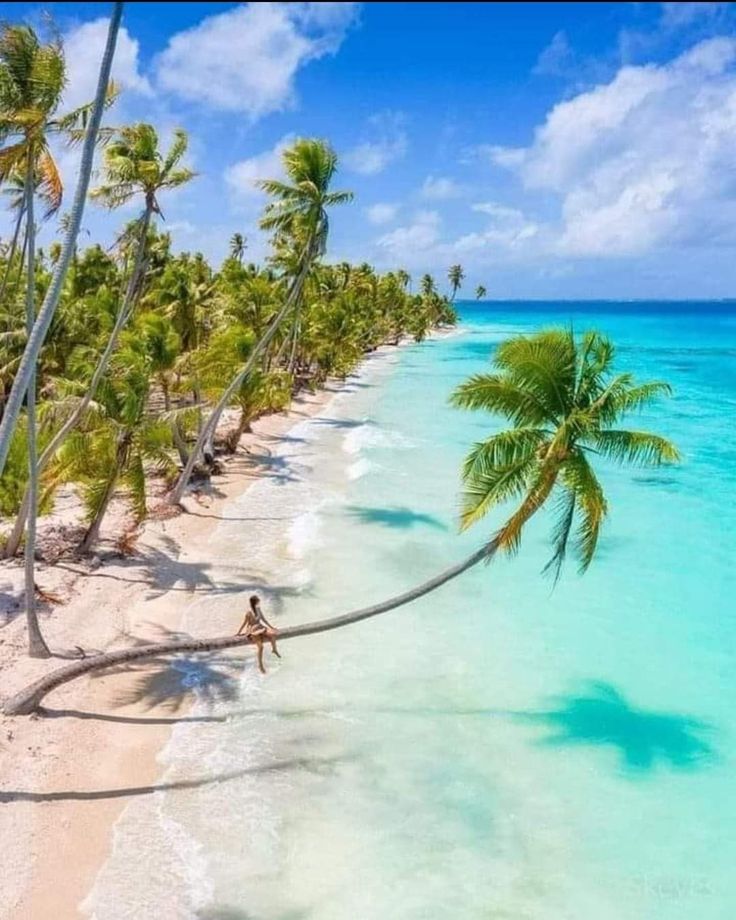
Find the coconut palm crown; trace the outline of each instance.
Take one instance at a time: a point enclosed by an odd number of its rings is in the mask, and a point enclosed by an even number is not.
[[[454,300],[458,290],[462,285],[465,278],[464,270],[460,264],[456,264],[451,266],[448,272],[448,277],[451,287],[451,300]]]
[[[66,64],[62,45],[58,39],[43,44],[31,27],[24,25],[4,25],[0,31],[0,140],[3,144],[0,154],[0,183],[22,183],[30,162],[34,173],[34,188],[46,205],[46,217],[56,212],[62,204],[63,184],[58,167],[49,145],[51,136],[60,135],[71,141],[80,140],[90,115],[91,104],[83,105],[61,116],[57,114],[66,85]],[[116,93],[115,86],[109,86],[106,105],[113,103]]]
[[[517,508],[493,536],[492,546],[512,552],[518,548],[525,523],[552,496],[556,496],[552,555],[545,568],[558,576],[571,541],[581,572],[588,567],[593,558],[607,507],[604,492],[591,462],[598,457],[621,463],[654,467],[679,460],[678,451],[668,440],[651,432],[619,428],[622,417],[671,392],[666,382],[637,383],[630,373],[613,373],[614,347],[606,337],[591,330],[577,339],[571,330],[552,329],[528,336],[517,336],[500,344],[493,358],[495,372],[475,375],[457,388],[452,397],[454,406],[502,415],[512,426],[474,445],[464,462],[461,525],[463,529],[483,519],[492,509],[510,500],[518,501]]]
[[[267,207],[260,224],[262,229],[294,237],[305,236],[308,242],[307,248],[314,251],[305,254],[309,261],[324,254],[329,231],[328,207],[352,201],[352,191],[328,191],[337,168],[337,156],[329,144],[323,140],[302,138],[295,141],[282,155],[284,167],[288,181],[270,179],[259,182],[259,187],[274,199]]]
[[[139,193],[143,194],[147,205],[154,214],[162,215],[157,196],[161,190],[177,188],[193,178],[196,174],[190,169],[179,165],[187,150],[188,140],[186,132],[176,128],[170,149],[165,155],[160,152],[158,134],[151,124],[138,123],[120,128],[105,152],[105,182],[91,192],[91,197],[112,209],[127,203]]]

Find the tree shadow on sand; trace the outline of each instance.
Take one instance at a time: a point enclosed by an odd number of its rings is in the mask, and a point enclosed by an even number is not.
[[[14,803],[27,802],[35,803],[63,801],[93,801],[134,797],[162,792],[184,791],[239,779],[246,776],[273,773],[285,773],[291,771],[307,771],[321,775],[329,775],[339,763],[345,762],[346,758],[330,757],[294,757],[243,768],[237,770],[194,778],[161,782],[148,785],[84,790],[37,791],[33,790],[0,790],[0,805],[10,805]]]
[[[196,914],[196,920],[259,920],[259,917],[234,906],[224,905],[204,909]],[[295,910],[288,910],[287,912],[278,914],[273,920],[306,920],[312,911]]]
[[[92,679],[99,679],[111,674],[125,674],[131,676],[125,689],[114,698],[113,705],[117,708],[136,704],[148,713],[155,709],[174,714],[196,701],[211,707],[217,704],[232,704],[238,702],[240,695],[239,681],[245,667],[252,665],[248,655],[249,649],[245,649],[245,654],[228,655],[219,652],[156,658],[108,669],[103,672],[89,674]],[[128,637],[133,647],[157,642],[188,640],[192,638],[189,634],[154,625],[155,635],[144,637]]]
[[[404,506],[384,507],[353,506],[346,509],[350,515],[363,523],[375,524],[395,529],[410,529],[416,526],[426,526],[442,530],[448,530],[447,526],[437,517],[428,513],[418,512]]]
[[[706,766],[715,759],[715,751],[705,737],[713,729],[708,724],[688,716],[666,712],[654,712],[634,707],[613,685],[603,682],[591,682],[583,695],[557,697],[558,707],[547,711],[516,714],[516,719],[547,729],[550,733],[539,739],[538,743],[554,747],[589,745],[614,748],[619,753],[621,766],[632,773],[648,773],[661,766],[679,770],[694,770]]]
[[[180,549],[178,542],[163,534],[160,547],[145,547],[129,557],[108,559],[109,565],[90,571],[65,564],[58,564],[62,568],[88,578],[98,578],[134,584],[146,584],[149,588],[147,599],[154,599],[169,592],[177,592],[211,596],[232,594],[263,593],[267,596],[271,605],[275,605],[278,612],[283,604],[283,598],[298,594],[303,594],[303,590],[285,585],[271,585],[253,573],[245,571],[237,565],[225,566],[219,561],[216,566],[206,563],[179,559]],[[212,573],[214,567],[220,572],[224,569],[233,574],[224,579],[220,574],[215,582]]]

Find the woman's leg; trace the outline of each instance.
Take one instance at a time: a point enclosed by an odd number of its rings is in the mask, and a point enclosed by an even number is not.
[[[276,637],[277,633],[271,630],[268,635],[269,635],[269,639],[271,647],[273,653],[276,657],[281,658],[280,654],[277,649],[276,641]]]
[[[257,660],[259,669],[262,674],[266,674],[266,671],[263,660],[263,640],[261,636],[256,636],[252,638],[257,648]]]

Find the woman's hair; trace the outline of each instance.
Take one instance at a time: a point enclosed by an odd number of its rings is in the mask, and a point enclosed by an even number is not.
[[[255,613],[257,605],[261,602],[258,596],[254,594],[249,598],[249,602],[252,609]]]

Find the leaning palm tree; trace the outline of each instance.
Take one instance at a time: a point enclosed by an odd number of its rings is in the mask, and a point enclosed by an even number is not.
[[[448,271],[448,277],[451,287],[451,294],[450,301],[454,301],[458,290],[462,285],[465,276],[464,271],[461,265],[455,263]]]
[[[133,230],[135,236],[133,265],[114,325],[95,367],[84,395],[48,444],[38,460],[37,471],[41,473],[68,435],[79,423],[92,402],[125,326],[140,296],[145,271],[149,230],[153,216],[161,214],[159,199],[162,192],[180,187],[194,176],[193,171],[180,165],[189,144],[184,130],[176,129],[171,149],[165,155],[160,151],[157,133],[151,125],[140,123],[122,128],[105,151],[104,183],[91,192],[91,196],[112,210],[140,197],[143,201],[143,210]],[[21,541],[30,503],[24,498],[5,548],[6,555],[14,556]]]
[[[330,186],[337,168],[337,156],[327,142],[314,139],[299,139],[283,152],[283,162],[288,181],[264,180],[259,184],[273,199],[266,209],[261,222],[262,229],[274,232],[279,240],[296,240],[298,248],[291,282],[282,307],[278,310],[242,368],[237,372],[223,392],[198,437],[189,459],[169,497],[170,502],[176,504],[180,502],[195,465],[207,445],[211,443],[222,413],[253,369],[289,312],[297,306],[307,277],[313,265],[325,252],[329,229],[328,208],[351,200],[353,194],[345,191],[331,192]]]
[[[237,232],[232,235],[230,242],[230,257],[236,260],[240,265],[242,263],[246,246],[246,239],[243,234]]]
[[[29,338],[35,321],[35,286],[36,282],[34,205],[37,191],[46,202],[46,218],[55,213],[61,205],[63,192],[62,180],[50,146],[52,135],[75,133],[87,115],[89,106],[85,106],[62,117],[57,116],[66,83],[66,68],[63,49],[58,39],[43,45],[32,28],[24,25],[4,25],[0,34],[0,139],[6,143],[0,150],[0,182],[18,186],[22,182],[22,195],[15,196],[18,215],[17,232],[21,218],[25,215],[26,305],[26,327]],[[26,396],[28,469],[28,493],[29,523],[25,546],[25,589],[29,644],[29,654],[33,657],[49,657],[50,653],[40,631],[35,608],[35,540],[38,486],[36,435],[36,391],[35,368],[31,368]]]
[[[476,299],[481,300],[485,298],[487,292],[485,287],[482,284],[477,286],[476,291]]]
[[[64,282],[74,251],[84,209],[91,173],[96,142],[98,137],[101,119],[108,95],[111,68],[122,15],[123,2],[115,2],[109,24],[105,48],[102,59],[95,98],[92,105],[84,116],[84,138],[77,185],[70,215],[69,225],[64,237],[61,254],[55,268],[42,305],[22,357],[7,400],[0,425],[0,476],[3,471],[21,407],[34,372],[36,363],[59,302]]]
[[[518,549],[524,528],[537,511],[555,495],[557,518],[552,533],[552,554],[546,568],[557,576],[571,546],[583,572],[593,559],[607,508],[604,491],[590,460],[599,457],[625,464],[654,467],[679,460],[678,451],[668,440],[650,432],[620,428],[621,419],[671,391],[664,382],[637,383],[629,373],[614,373],[614,349],[612,343],[597,332],[587,332],[577,340],[571,331],[555,329],[533,335],[512,337],[497,347],[494,372],[475,375],[458,387],[451,399],[456,407],[503,416],[510,427],[474,445],[464,463],[461,527],[466,528],[485,519],[488,514],[514,499],[516,506],[470,556],[422,584],[388,600],[329,619],[285,628],[279,632],[280,640],[332,630],[387,612],[424,596],[502,550],[512,553]],[[209,639],[191,639],[118,650],[60,668],[16,694],[4,706],[8,715],[32,712],[50,690],[85,673],[143,659],[182,652],[207,652],[248,644],[249,638],[228,636]]]

